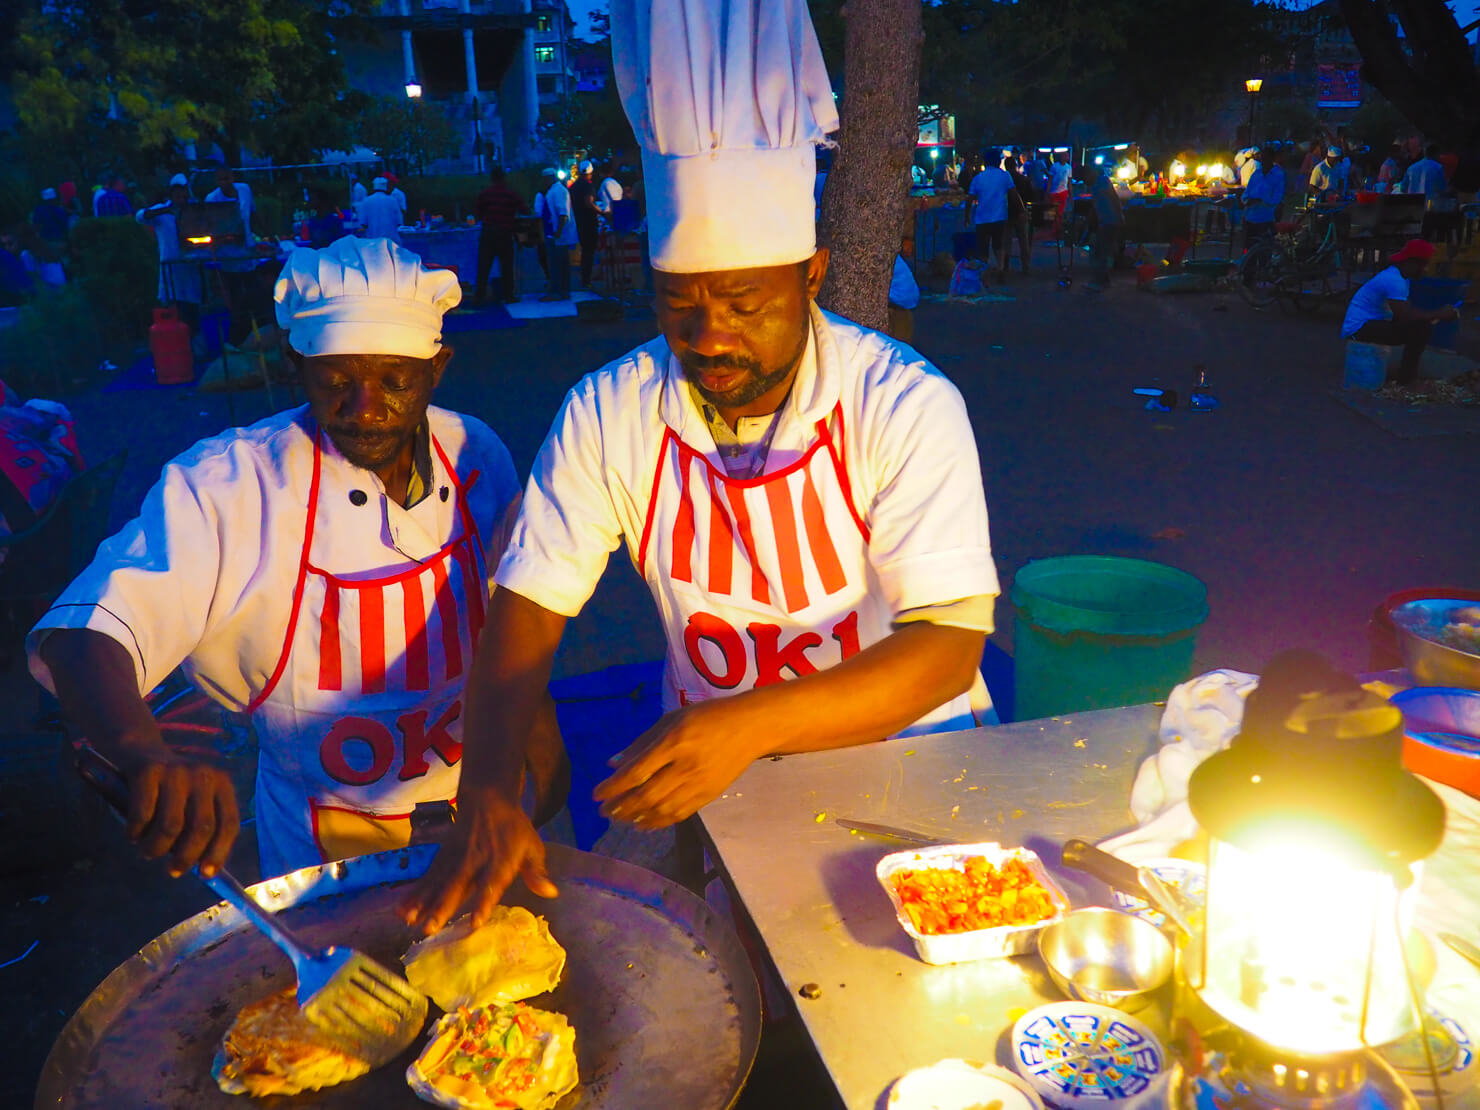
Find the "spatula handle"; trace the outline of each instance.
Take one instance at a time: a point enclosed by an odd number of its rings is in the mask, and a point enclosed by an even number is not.
[[[312,959],[313,953],[253,898],[230,872],[224,869],[207,878],[196,868],[192,873],[219,897],[238,910],[255,926],[265,933],[297,964],[300,959]],[[127,781],[118,767],[85,740],[73,744],[74,762],[78,774],[109,806],[121,818],[127,818],[129,795]]]

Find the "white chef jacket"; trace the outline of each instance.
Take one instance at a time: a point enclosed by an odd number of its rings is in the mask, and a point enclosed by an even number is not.
[[[999,593],[975,441],[962,399],[951,382],[910,348],[813,307],[811,342],[778,419],[761,478],[797,467],[816,448],[818,423],[831,426],[838,468],[846,474],[858,527],[866,536],[868,593],[896,616],[906,610]],[[496,582],[555,612],[573,617],[591,596],[611,553],[624,541],[635,566],[640,564],[667,448],[676,438],[720,471],[724,463],[666,341],[659,337],[582,379],[570,392],[532,468],[522,508],[496,576]],[[685,633],[670,627],[668,709],[676,702],[671,673]],[[749,604],[736,594],[715,602],[720,607]],[[950,727],[971,727],[970,716],[950,721]],[[812,527],[791,529],[793,538]]]
[[[562,182],[558,181],[546,192],[547,216],[552,233],[552,240],[556,245],[567,246],[576,245],[579,241],[574,219],[569,188]],[[563,215],[565,221],[558,234],[553,231],[559,223]]]
[[[177,220],[173,204],[167,201],[137,211],[136,218],[138,222],[151,226],[157,237],[160,272],[157,295],[159,300],[166,303],[175,300],[199,304],[202,299],[200,278],[201,270],[192,265],[168,267],[168,263],[181,257]]]
[[[385,238],[396,244],[401,244],[399,228],[402,221],[402,211],[393,197],[382,191],[376,191],[368,196],[356,206],[356,213],[360,223],[360,234],[367,238]]]
[[[1323,196],[1329,192],[1346,193],[1350,161],[1341,160],[1333,167],[1323,159],[1316,163],[1312,170],[1309,182],[1310,188],[1318,194]]]
[[[160,481],[147,493],[138,517],[102,544],[92,564],[68,587],[30,633],[27,644],[31,672],[45,688],[55,689],[38,650],[50,629],[87,627],[120,641],[133,658],[141,692],[151,690],[180,664],[203,691],[229,710],[243,711],[268,681],[281,653],[304,543],[305,513],[313,459],[312,420],[303,406],[202,441],[165,465]],[[321,501],[343,513],[344,532],[327,529],[315,534],[317,557],[345,578],[368,577],[424,560],[441,549],[458,528],[456,498],[439,496],[448,479],[435,451],[428,495],[409,510],[388,501],[377,476],[346,461],[324,436]],[[460,475],[492,569],[510,522],[503,519],[520,488],[508,449],[487,425],[472,417],[429,406],[428,428]],[[367,504],[355,505],[351,491],[368,493]]]
[[[404,223],[408,205],[408,200],[404,191],[398,185],[390,191],[390,195],[396,202],[399,208]]]

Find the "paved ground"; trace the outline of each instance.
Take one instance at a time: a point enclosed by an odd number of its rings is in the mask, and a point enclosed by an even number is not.
[[[1441,583],[1480,585],[1480,536],[1473,493],[1480,485],[1480,425],[1475,412],[1360,414],[1339,400],[1342,354],[1335,313],[1309,318],[1255,312],[1225,294],[1159,298],[1120,284],[1102,295],[1058,288],[1049,268],[1054,252],[1039,250],[1040,273],[1010,286],[1013,302],[924,304],[916,316],[916,346],[956,381],[968,401],[978,438],[1002,580],[1033,558],[1066,553],[1130,555],[1165,561],[1196,574],[1208,585],[1211,615],[1198,640],[1196,666],[1256,669],[1281,647],[1314,646],[1351,669],[1367,663],[1366,625],[1373,606],[1395,589]],[[56,775],[52,741],[30,731],[38,707],[33,688],[14,667],[0,682],[0,962],[30,952],[0,973],[12,1030],[0,1104],[25,1105],[45,1054],[67,1016],[113,967],[210,898],[133,860],[109,825],[79,820],[74,791]],[[563,393],[585,371],[653,334],[651,319],[605,324],[553,321],[513,330],[465,333],[437,401],[488,419],[526,470]],[[97,459],[126,446],[130,458],[114,505],[119,524],[130,515],[164,459],[228,423],[224,397],[149,390],[70,398],[85,451]],[[659,633],[640,582],[619,558],[586,614],[571,624],[558,666],[566,674],[660,655]],[[1223,404],[1216,412],[1149,414],[1131,388],[1156,384],[1187,394],[1202,367]],[[782,1091],[797,1081],[804,1055],[783,1053],[768,1066]],[[268,411],[263,395],[238,396],[238,419],[244,423]],[[1011,651],[1011,606],[1004,603],[996,642]]]

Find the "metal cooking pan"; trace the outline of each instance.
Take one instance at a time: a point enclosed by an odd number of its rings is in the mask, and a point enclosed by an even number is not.
[[[543,915],[569,955],[562,982],[554,992],[529,1000],[535,1006],[565,1013],[575,1030],[581,1086],[561,1103],[560,1110],[643,1110],[659,1106],[727,1110],[738,1098],[757,1050],[761,1019],[759,993],[749,962],[729,923],[687,890],[653,873],[613,859],[550,844],[548,870],[562,890],[549,902],[512,888],[505,900]],[[40,1076],[36,1108],[216,1107],[240,1109],[251,1101],[219,1092],[210,1065],[223,1034],[243,1005],[295,983],[288,960],[234,910],[221,903],[167,931],[114,971],[76,1011],[53,1047]],[[436,849],[430,844],[309,868],[250,888],[311,944],[348,944],[393,967],[417,935],[392,912],[406,883],[424,874]],[[427,1041],[423,1035],[397,1060],[357,1080],[318,1092],[265,1100],[280,1107],[425,1108],[406,1085],[403,1073]]]

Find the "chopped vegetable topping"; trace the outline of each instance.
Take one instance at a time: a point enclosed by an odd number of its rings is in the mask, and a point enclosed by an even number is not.
[[[1009,859],[1000,870],[980,856],[967,859],[962,869],[938,868],[904,870],[895,874],[892,881],[905,911],[918,933],[934,935],[998,927],[1029,925],[1053,916],[1057,909],[1049,893],[1021,859]]]

